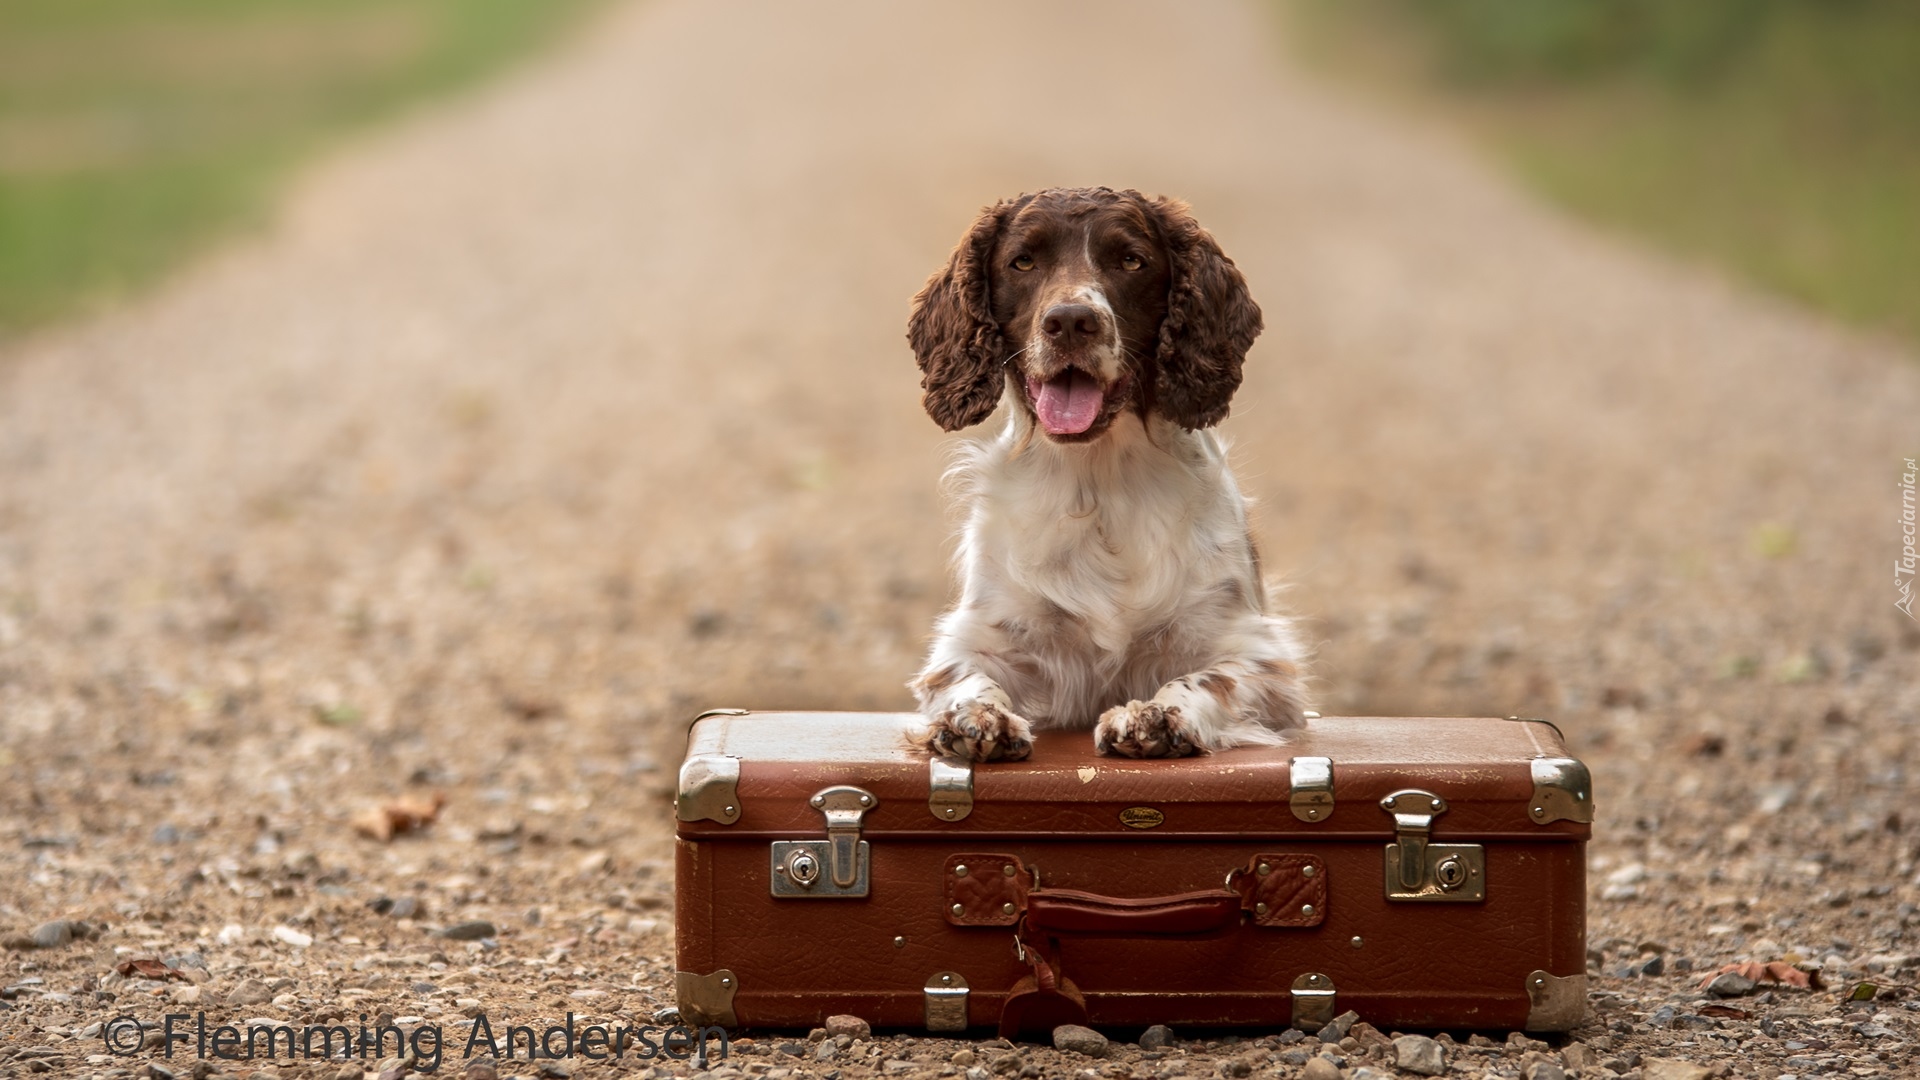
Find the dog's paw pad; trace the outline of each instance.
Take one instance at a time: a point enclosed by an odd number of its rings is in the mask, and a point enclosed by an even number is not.
[[[1107,710],[1095,727],[1095,748],[1101,753],[1137,758],[1183,757],[1197,753],[1198,748],[1188,736],[1178,707],[1163,707],[1155,703],[1136,701]]]
[[[991,701],[976,699],[960,703],[934,720],[920,741],[931,751],[940,756],[968,761],[1023,760],[1030,755],[1033,743],[1032,728],[1025,719]]]

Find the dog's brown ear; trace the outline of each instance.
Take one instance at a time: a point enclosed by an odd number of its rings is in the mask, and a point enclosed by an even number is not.
[[[1003,225],[1019,204],[1011,200],[986,208],[954,250],[947,266],[936,272],[914,298],[907,334],[921,373],[925,410],[944,430],[953,431],[984,421],[994,410],[1003,390],[1003,337],[992,313],[989,292],[989,260]]]
[[[1172,263],[1168,310],[1160,329],[1154,403],[1162,413],[1189,430],[1211,427],[1227,416],[1231,399],[1241,382],[1245,354],[1263,328],[1261,311],[1252,299],[1243,276],[1207,231],[1198,225],[1185,204],[1162,196],[1147,203],[1159,223]]]

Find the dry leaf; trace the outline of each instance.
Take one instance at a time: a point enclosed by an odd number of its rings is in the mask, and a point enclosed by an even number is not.
[[[1698,985],[1703,988],[1710,984],[1717,976],[1729,973],[1739,974],[1757,983],[1772,983],[1804,989],[1818,990],[1823,988],[1818,971],[1807,972],[1783,961],[1765,963],[1753,962],[1727,964],[1706,974]]]
[[[122,976],[129,978],[138,977],[162,981],[175,980],[186,982],[190,981],[184,973],[157,959],[151,958],[137,958],[124,961],[115,967],[115,971]]]
[[[444,794],[436,792],[430,796],[408,795],[402,796],[381,807],[370,808],[354,816],[349,823],[362,834],[384,842],[390,841],[394,836],[423,828],[433,822],[446,801]]]

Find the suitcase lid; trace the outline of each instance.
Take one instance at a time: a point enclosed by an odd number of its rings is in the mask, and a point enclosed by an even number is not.
[[[1418,801],[1434,839],[1581,841],[1590,836],[1594,802],[1587,767],[1569,755],[1559,729],[1542,719],[1314,717],[1282,747],[1246,748],[1182,759],[1144,761],[1097,755],[1085,731],[1042,731],[1028,761],[972,764],[933,759],[909,743],[904,733],[921,721],[912,713],[750,712],[722,710],[701,715],[692,727],[677,800],[678,833],[682,838],[716,840],[820,836],[826,814],[814,796],[847,788],[833,800],[853,809],[862,836],[1163,839],[1284,837],[1292,840],[1394,837],[1397,812]],[[1403,790],[1437,797],[1440,806],[1412,795],[1387,808],[1382,801]]]

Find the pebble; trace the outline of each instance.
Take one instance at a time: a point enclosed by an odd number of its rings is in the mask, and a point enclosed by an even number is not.
[[[1163,1049],[1172,1043],[1174,1036],[1172,1029],[1165,1025],[1153,1025],[1144,1031],[1138,1041],[1138,1045],[1144,1049]]]
[[[1742,996],[1752,992],[1756,985],[1755,981],[1736,972],[1726,972],[1714,978],[1705,989],[1713,996],[1725,998]]]
[[[965,1070],[975,1065],[977,1058],[974,1050],[963,1048],[954,1053],[950,1059],[951,1064],[960,1069]]]
[[[1342,1074],[1341,1070],[1328,1059],[1316,1056],[1308,1060],[1301,1074],[1301,1080],[1341,1080]]]
[[[233,987],[226,997],[226,1003],[230,1005],[245,1005],[260,1004],[272,1001],[273,993],[262,980],[250,977],[243,979]]]
[[[1359,1021],[1358,1013],[1350,1010],[1337,1016],[1319,1030],[1318,1035],[1321,1042],[1335,1044],[1347,1037],[1353,1025]]]
[[[849,1014],[841,1014],[827,1017],[824,1024],[827,1037],[847,1036],[856,1039],[866,1039],[871,1037],[871,1026],[865,1019]]]
[[[314,940],[312,936],[296,929],[285,925],[276,925],[270,935],[276,940],[297,948],[305,948],[311,946]]]
[[[1370,1024],[1363,1021],[1354,1024],[1350,1029],[1349,1037],[1356,1040],[1357,1044],[1364,1047],[1384,1047],[1391,1044],[1391,1040],[1384,1034]]]
[[[1424,1036],[1400,1036],[1393,1040],[1396,1068],[1422,1075],[1435,1076],[1443,1074],[1445,1070],[1444,1058],[1440,1045],[1434,1040]]]
[[[1093,1029],[1078,1025],[1061,1025],[1052,1030],[1053,1047],[1064,1052],[1072,1052],[1095,1058],[1106,1057],[1109,1051],[1109,1042],[1106,1037]]]
[[[497,1080],[498,1075],[496,1067],[491,1061],[477,1059],[471,1061],[467,1064],[463,1073],[463,1080]],[[352,1080],[360,1080],[357,1076]]]
[[[38,926],[30,933],[34,948],[47,949],[62,947],[70,943],[77,937],[85,936],[89,928],[84,924],[62,919],[49,921]]]
[[[965,1070],[966,1080],[990,1080],[992,1075],[987,1069],[977,1066]]]
[[[1663,955],[1657,954],[1636,967],[1636,974],[1645,977],[1652,977],[1664,974],[1665,968],[1665,959]]]
[[[1391,1074],[1365,1066],[1358,1066],[1348,1074],[1349,1080],[1394,1080]]]
[[[1550,1062],[1537,1062],[1527,1069],[1524,1074],[1524,1080],[1567,1080],[1567,1076],[1564,1070],[1560,1065]]]
[[[1642,1063],[1642,1080],[1706,1080],[1712,1070],[1707,1066],[1674,1059],[1650,1059]]]
[[[496,937],[497,929],[491,922],[484,920],[470,920],[452,924],[441,929],[437,936],[450,940],[463,941],[473,941]]]

